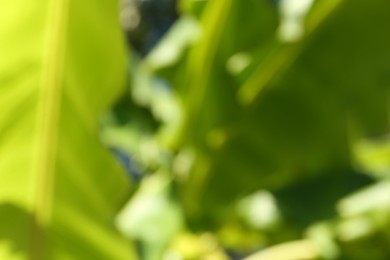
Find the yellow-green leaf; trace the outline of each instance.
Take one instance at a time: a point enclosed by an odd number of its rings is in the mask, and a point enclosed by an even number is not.
[[[96,138],[98,118],[120,93],[126,78],[125,48],[118,22],[117,1],[42,0],[38,1],[15,0],[0,2],[0,184],[0,258],[9,259],[134,259],[131,247],[115,228],[113,220],[117,210],[128,194],[130,186],[123,172]]]

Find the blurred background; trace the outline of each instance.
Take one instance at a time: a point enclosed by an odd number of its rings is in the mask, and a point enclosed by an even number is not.
[[[131,63],[128,93],[107,116],[102,125],[102,138],[137,183],[137,190],[118,218],[118,224],[127,235],[137,241],[137,248],[143,259],[269,259],[276,260],[305,259],[390,259],[390,186],[389,177],[390,155],[388,90],[390,86],[390,37],[386,34],[390,5],[389,1],[295,0],[204,1],[200,0],[122,0],[121,21],[127,37]]]

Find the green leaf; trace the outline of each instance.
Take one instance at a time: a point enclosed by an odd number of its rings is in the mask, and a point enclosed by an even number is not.
[[[186,66],[188,70],[186,78],[177,88],[181,94],[186,111],[185,123],[179,140],[195,148],[197,152],[195,165],[187,181],[182,185],[183,199],[188,215],[197,220],[201,214],[208,216],[202,220],[215,219],[216,226],[220,222],[220,208],[228,209],[234,200],[258,189],[281,190],[288,186],[293,186],[305,180],[318,179],[333,172],[353,172],[350,161],[350,144],[356,138],[349,133],[359,135],[378,135],[388,131],[387,103],[389,80],[388,73],[390,66],[389,37],[381,31],[389,21],[389,2],[384,0],[367,1],[338,0],[330,1],[324,0],[315,2],[302,24],[303,33],[300,38],[286,39],[280,36],[280,26],[275,21],[275,13],[263,1],[253,2],[209,2],[204,9],[201,26],[203,32],[199,41],[190,52]],[[244,26],[241,22],[246,20],[250,13],[255,11],[264,13],[247,19],[257,26]],[[345,191],[349,190],[346,184]]]
[[[277,24],[277,12],[264,1],[251,1],[244,3],[237,1],[213,1],[206,4],[200,23],[201,31],[199,39],[189,53],[185,66],[186,70],[182,82],[175,81],[175,87],[182,97],[184,109],[184,122],[181,131],[181,135],[177,135],[177,143],[182,143],[193,146],[200,150],[197,158],[196,167],[187,182],[183,185],[185,205],[192,216],[200,204],[194,203],[212,174],[207,174],[212,170],[209,159],[213,158],[215,163],[220,160],[214,157],[215,150],[219,148],[232,133],[227,128],[233,120],[240,116],[241,108],[236,98],[236,92],[239,86],[235,76],[228,72],[230,67],[235,68],[237,63],[245,64],[246,52],[250,53],[261,47],[268,46]]]
[[[126,79],[126,67],[124,42],[118,24],[117,1],[89,1],[55,0],[34,1],[17,0],[1,2],[0,7],[0,48],[1,52],[0,67],[0,171],[0,256],[4,259],[135,259],[130,246],[113,225],[116,212],[128,195],[130,186],[126,176],[99,142],[96,135],[99,117],[120,93]]]

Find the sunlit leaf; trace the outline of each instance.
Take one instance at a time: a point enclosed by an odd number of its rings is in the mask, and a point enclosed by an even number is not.
[[[99,117],[120,93],[126,78],[125,50],[119,26],[116,1],[93,1],[53,0],[35,1],[14,0],[1,2],[0,7],[0,92],[0,173],[0,255],[12,259],[135,259],[129,244],[114,227],[114,215],[129,193],[129,182],[108,151],[100,144],[96,135]]]

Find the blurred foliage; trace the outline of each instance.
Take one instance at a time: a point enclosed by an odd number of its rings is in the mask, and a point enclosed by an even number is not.
[[[144,226],[144,231],[163,220],[167,229],[177,222],[176,233],[171,229],[159,257],[145,259],[228,259],[242,259],[254,252],[248,259],[388,259],[390,255],[387,250],[388,197],[387,193],[388,157],[388,95],[390,60],[390,38],[383,33],[389,18],[389,4],[386,0],[364,1],[341,0],[223,1],[202,1],[182,0],[177,3],[179,16],[164,37],[142,58],[133,63],[133,77],[128,101],[148,110],[159,125],[133,145],[136,150],[153,140],[153,150],[134,152],[130,156],[139,156],[141,164],[152,169],[145,171],[139,194],[152,176],[165,176],[171,196],[159,195],[176,207],[169,213],[160,210],[159,218]],[[183,232],[200,241],[205,234],[215,240],[224,257],[211,256],[210,252],[195,256],[193,252],[202,250],[197,241],[190,242]],[[134,208],[132,198],[120,218],[123,230],[140,211]],[[177,243],[183,244],[192,249],[177,250]],[[145,213],[145,217],[157,218],[156,213]],[[126,229],[128,234],[133,237],[139,232]],[[143,153],[157,155],[153,160],[147,158]],[[148,240],[140,239],[141,244],[148,245]],[[130,32],[129,37],[138,37]],[[134,117],[128,122],[139,120]]]
[[[234,260],[314,260],[318,259],[385,260],[390,258],[390,163],[388,94],[390,83],[390,39],[385,29],[390,20],[390,3],[386,0],[220,0],[121,0],[119,15],[113,2],[42,1],[38,3],[17,0],[1,5],[0,48],[3,52],[0,67],[1,108],[4,112],[0,119],[0,259],[120,259],[171,260],[181,259]],[[118,17],[127,37],[120,35]],[[129,46],[127,54],[124,45],[126,38]],[[118,102],[109,109],[115,98]]]

